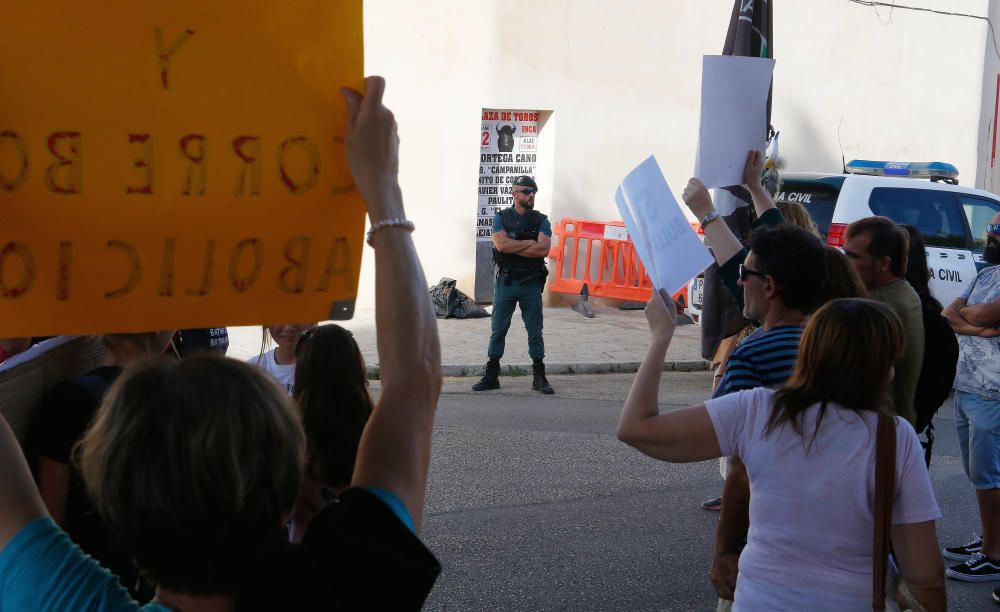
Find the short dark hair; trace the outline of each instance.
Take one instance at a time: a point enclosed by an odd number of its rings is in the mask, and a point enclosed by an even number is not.
[[[890,257],[890,269],[895,276],[901,278],[905,277],[908,263],[909,240],[907,232],[892,220],[883,216],[874,216],[858,220],[850,224],[846,231],[845,238],[849,239],[867,233],[871,236],[867,254],[877,257]]]
[[[774,278],[778,285],[778,293],[787,308],[809,313],[817,304],[826,272],[826,256],[822,242],[818,238],[802,228],[786,223],[777,226],[757,228],[751,235],[748,244],[756,259],[758,268]]]
[[[210,594],[236,591],[287,544],[287,534],[281,525],[282,516],[293,509],[302,477],[304,440],[299,420],[286,393],[260,369],[237,360],[200,353],[179,362],[159,357],[128,369],[110,389],[80,445],[80,468],[88,491],[100,515],[129,552],[140,570],[164,588],[195,594]]]

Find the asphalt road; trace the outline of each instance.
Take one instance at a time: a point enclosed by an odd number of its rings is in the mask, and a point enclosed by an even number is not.
[[[427,603],[428,610],[715,610],[714,593],[706,577],[717,514],[699,509],[700,501],[717,495],[722,488],[717,462],[671,465],[648,459],[614,439],[614,427],[632,375],[551,376],[557,395],[542,396],[530,391],[530,377],[503,378],[501,390],[475,395],[468,390],[474,379],[447,379],[438,412],[423,538],[443,563],[443,572]],[[931,474],[944,517],[937,526],[941,545],[963,542],[978,525],[974,494],[957,457],[951,407],[946,404],[936,420],[938,434]],[[665,373],[662,394],[664,410],[699,402],[708,394],[710,373]],[[950,610],[991,610],[990,591],[995,584],[967,584],[948,580]],[[822,548],[822,540],[802,545]]]

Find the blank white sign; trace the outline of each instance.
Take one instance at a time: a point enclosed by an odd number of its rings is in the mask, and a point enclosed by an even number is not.
[[[691,226],[669,187],[654,157],[650,156],[624,178],[616,191],[615,200],[640,259],[656,289],[666,289],[668,293],[673,294],[683,287],[714,260]]]
[[[743,171],[748,153],[751,149],[764,150],[766,143],[766,104],[774,66],[774,59],[737,56],[703,56],[703,63],[699,139],[695,175],[709,188],[743,184]]]

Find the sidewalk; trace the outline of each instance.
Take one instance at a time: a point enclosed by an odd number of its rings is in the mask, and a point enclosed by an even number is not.
[[[546,359],[546,371],[550,374],[567,374],[628,373],[636,371],[648,345],[648,328],[643,311],[625,311],[604,307],[594,307],[595,318],[589,319],[568,308],[544,308]],[[442,348],[443,376],[479,376],[487,359],[486,350],[490,332],[490,318],[464,320],[438,319]],[[700,356],[699,326],[689,324],[678,327],[668,352],[663,369],[677,371],[708,370],[708,365]],[[373,309],[355,312],[354,320],[339,323],[354,334],[370,371],[378,364]],[[507,336],[503,369],[531,373],[531,362],[527,350],[527,336],[517,311]],[[230,341],[229,356],[243,360],[259,353],[261,341],[260,327],[229,327]]]

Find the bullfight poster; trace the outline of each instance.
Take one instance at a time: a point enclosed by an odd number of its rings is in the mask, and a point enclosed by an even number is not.
[[[84,334],[350,318],[356,296],[365,221],[364,207],[351,179],[342,142],[346,111],[338,88],[363,86],[362,0],[303,0],[292,5],[274,0],[179,0],[165,4],[112,0],[99,4],[62,0],[8,3],[0,29],[0,162],[0,336]]]
[[[482,114],[480,142],[481,146],[476,235],[477,242],[491,242],[493,217],[497,211],[511,205],[511,183],[516,176],[525,175],[535,177],[536,167],[539,118],[539,111],[483,109]]]

